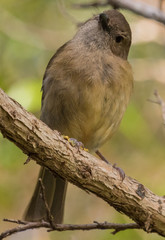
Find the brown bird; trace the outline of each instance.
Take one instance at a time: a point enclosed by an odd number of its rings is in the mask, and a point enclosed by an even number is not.
[[[64,135],[74,138],[83,143],[85,147],[91,151],[95,151],[106,141],[111,137],[118,128],[129,101],[133,85],[133,80],[132,71],[127,59],[131,42],[131,31],[129,25],[123,15],[115,10],[109,10],[95,16],[84,23],[79,29],[73,39],[69,41],[59,48],[48,64],[43,80],[42,91],[42,105],[41,120],[47,124],[50,128],[58,130]],[[55,177],[46,169],[42,167],[39,175],[42,179],[45,189],[46,198],[52,215],[56,223],[61,223],[63,219],[64,206],[67,184],[66,180],[59,177]],[[26,211],[25,220],[36,221],[46,219],[46,212],[43,201],[40,195],[41,190],[38,182],[37,184],[34,193]]]

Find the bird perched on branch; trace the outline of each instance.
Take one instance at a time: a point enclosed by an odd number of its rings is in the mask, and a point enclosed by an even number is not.
[[[74,138],[83,143],[85,147],[91,151],[95,151],[116,132],[118,128],[129,101],[133,85],[133,80],[132,71],[127,59],[131,42],[131,31],[128,23],[122,14],[115,10],[108,10],[90,19],[83,24],[72,39],[59,48],[48,64],[43,80],[42,91],[42,101],[41,120],[47,124],[50,128],[58,130],[64,135]],[[45,196],[55,223],[61,223],[63,219],[65,197],[66,195],[67,181],[59,176],[54,177],[50,171],[42,167],[39,175],[45,187]],[[25,220],[32,221],[38,221],[43,219],[47,219],[46,211],[43,200],[40,195],[41,187],[39,183],[37,183],[34,193],[26,211]]]

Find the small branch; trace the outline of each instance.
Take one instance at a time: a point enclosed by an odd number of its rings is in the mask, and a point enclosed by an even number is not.
[[[52,228],[54,229],[55,225],[53,216],[52,216],[48,205],[47,202],[45,194],[45,187],[44,186],[41,178],[39,178],[39,180],[41,188],[41,198],[43,199],[45,207],[47,214],[47,218]]]
[[[22,225],[26,225],[28,222],[29,221],[17,220],[4,218],[3,221],[6,222],[14,223]]]
[[[159,92],[155,91],[154,94],[157,99],[157,103],[161,106],[162,112],[163,123],[165,126],[165,101],[163,100],[162,99],[158,93]]]
[[[86,8],[93,7],[106,6],[110,5],[115,8],[127,9],[137,14],[150,19],[153,19],[161,23],[165,24],[165,15],[158,7],[158,9],[148,4],[136,1],[128,0],[106,0],[105,2],[99,1],[90,3],[82,4],[75,4],[74,6],[78,8]],[[160,0],[160,2],[160,7],[162,4]]]
[[[131,229],[140,229],[140,227],[139,225],[135,223],[124,224],[106,223],[108,222],[101,223],[95,222],[92,224],[56,224],[52,229],[52,225],[49,223],[44,221],[40,222],[29,222],[18,220],[4,219],[4,221],[9,222],[15,223],[24,226],[20,226],[7,230],[0,234],[0,240],[1,240],[9,236],[19,232],[25,231],[31,229],[43,228],[47,228],[49,232],[50,231],[65,231],[82,230],[86,230],[105,229],[109,230],[111,229],[115,230],[111,233],[114,234],[115,234],[120,231]]]
[[[16,223],[20,225],[21,224],[24,226],[19,226],[5,231],[0,234],[0,240],[5,238],[16,233],[24,231],[31,229],[35,229],[45,227],[45,228],[49,228],[51,227],[49,223],[45,222],[23,222],[19,220],[17,222],[16,220],[4,219],[4,221],[6,221]]]
[[[149,99],[147,100],[153,103],[155,103],[161,106],[162,112],[162,116],[164,127],[165,125],[165,102],[160,96],[157,90],[156,91],[155,89],[154,94],[156,98],[156,100],[153,100]]]

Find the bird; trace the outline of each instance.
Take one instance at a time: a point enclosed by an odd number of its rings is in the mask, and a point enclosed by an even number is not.
[[[60,47],[49,61],[43,78],[42,89],[42,100],[41,115],[40,119],[52,129],[58,130],[62,134],[81,142],[90,152],[94,152],[108,140],[111,138],[118,128],[128,105],[133,88],[133,75],[131,66],[127,60],[132,38],[131,30],[129,25],[123,14],[116,10],[107,10],[89,19],[80,26],[73,38]],[[46,167],[41,167],[39,175],[45,187],[45,195],[48,206],[55,223],[63,223],[64,208],[67,186],[67,181],[61,176],[54,176]],[[29,204],[26,209],[24,217],[25,221],[37,221],[48,220],[46,211],[43,200],[41,197],[41,186],[38,181]]]

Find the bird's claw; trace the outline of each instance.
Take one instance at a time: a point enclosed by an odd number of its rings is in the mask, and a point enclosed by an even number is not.
[[[113,164],[113,168],[115,168],[118,172],[120,176],[122,183],[125,178],[125,172],[123,171],[124,170],[119,167],[118,168],[116,164],[117,163]]]
[[[76,147],[79,149],[77,150],[81,149],[88,152],[88,149],[84,147],[84,144],[83,143],[79,141],[74,138],[70,138],[67,136],[63,136],[65,140],[67,140],[70,144],[71,146]]]

